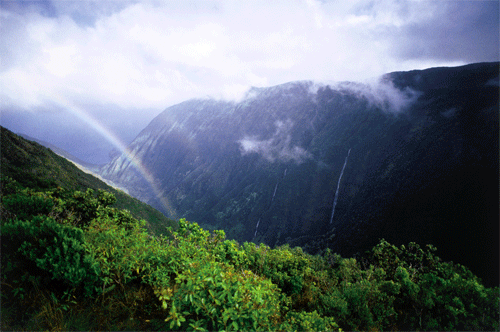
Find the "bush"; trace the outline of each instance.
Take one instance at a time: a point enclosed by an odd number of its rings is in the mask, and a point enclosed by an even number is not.
[[[81,289],[86,297],[94,293],[94,286],[97,279],[97,267],[95,263],[85,250],[83,242],[83,230],[73,227],[59,224],[49,217],[43,216],[37,216],[27,221],[16,220],[5,223],[2,227],[2,272],[7,280],[12,280],[14,287],[25,289],[30,286],[22,282],[26,280],[36,280],[41,284],[49,284],[62,291]]]
[[[85,192],[75,191],[71,199],[67,200],[65,208],[71,211],[73,216],[74,224],[80,227],[87,226],[93,219],[97,218],[99,210],[108,207],[116,202],[116,197],[113,195],[102,190],[98,190],[97,197],[93,190],[89,188]]]
[[[304,286],[305,279],[312,271],[309,266],[311,262],[306,254],[299,248],[290,249],[289,245],[274,249],[270,249],[267,245],[262,244],[258,247],[251,243],[245,243],[244,248],[246,253],[247,261],[246,267],[259,274],[265,276],[270,279],[285,293],[290,296],[299,294]]]
[[[332,317],[324,317],[319,315],[316,311],[310,312],[300,312],[290,311],[287,315],[284,322],[280,328],[281,330],[290,331],[328,331],[339,330],[339,328],[335,321]]]
[[[18,219],[22,220],[29,219],[34,216],[41,215],[46,215],[51,212],[54,205],[54,202],[44,194],[39,193],[23,192],[17,192],[19,193],[12,194],[8,196],[4,196],[2,199],[3,206],[11,213],[15,215]]]
[[[134,280],[139,276],[139,272],[144,269],[144,260],[150,250],[150,246],[153,242],[148,235],[144,226],[145,222],[138,221],[131,217],[128,213],[111,210],[105,210],[97,212],[97,217],[89,225],[84,233],[85,247],[99,267],[100,286],[103,291],[111,286],[124,288],[126,284]]]
[[[435,248],[428,246],[422,249],[415,242],[399,248],[383,240],[361,259],[343,258],[327,250],[324,256],[311,256],[300,249],[283,246],[276,248],[227,240],[223,231],[210,232],[181,218],[177,232],[170,230],[166,237],[148,235],[144,221],[135,220],[129,212],[109,207],[115,200],[113,195],[100,191],[65,193],[61,188],[41,193],[17,187],[14,182],[10,182],[9,195],[2,199],[2,212],[7,210],[9,217],[2,220],[2,310],[2,327],[21,329],[68,329],[75,328],[107,330],[302,330],[406,330],[456,329],[467,330],[497,330],[499,318],[499,288],[488,289],[464,266],[443,262],[434,254]],[[96,317],[91,324],[81,319],[82,315]]]
[[[177,276],[174,284],[166,288],[158,289],[157,293],[164,310],[168,312],[166,320],[169,324],[168,329],[192,330],[268,330],[276,328],[280,314],[280,299],[278,290],[271,282],[255,275],[250,270],[236,271],[232,268],[216,262],[196,261],[190,264],[190,268]]]

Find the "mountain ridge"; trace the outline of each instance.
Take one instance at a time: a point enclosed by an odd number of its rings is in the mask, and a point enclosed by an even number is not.
[[[1,162],[0,166],[2,177],[9,177],[18,182],[23,186],[35,189],[53,189],[60,187],[68,191],[85,191],[89,188],[95,191],[104,190],[113,194],[117,197],[116,207],[129,210],[134,217],[147,220],[149,229],[153,232],[160,233],[164,232],[168,226],[176,227],[176,223],[166,217],[158,211],[118,189],[111,187],[106,183],[89,172],[84,172],[73,162],[34,141],[27,140],[23,136],[17,135],[0,125],[1,147]]]
[[[35,142],[45,147],[51,149],[55,153],[68,160],[72,162],[78,166],[85,169],[90,172],[96,173],[102,165],[92,164],[84,161],[76,157],[70,153],[63,149],[62,149],[55,145],[51,143],[35,138],[23,133],[15,133],[18,135],[26,139],[27,140]]]
[[[117,157],[103,168],[100,175],[128,188],[132,194],[160,209],[168,215],[183,217],[198,222],[206,228],[223,228],[232,239],[261,242],[271,245],[287,243],[301,246],[314,253],[328,247],[346,256],[361,252],[383,237],[398,244],[412,241],[437,244],[445,258],[460,261],[484,278],[488,275],[477,271],[483,268],[498,277],[498,262],[494,257],[486,263],[483,256],[495,248],[498,241],[490,234],[498,234],[497,190],[493,180],[498,178],[498,118],[494,115],[498,107],[498,88],[494,83],[498,76],[498,63],[484,63],[459,67],[439,68],[386,74],[378,82],[369,84],[341,83],[335,86],[323,85],[309,81],[291,82],[276,87],[255,89],[249,97],[239,102],[196,99],[169,107],[149,124],[129,146],[130,154]],[[136,159],[152,175],[148,181],[144,179],[128,158]],[[473,254],[460,252],[460,243],[467,243],[467,236],[472,233],[470,241]],[[330,224],[337,188],[339,188],[335,216]],[[147,182],[153,180],[158,192],[150,191]],[[157,194],[168,203],[170,210],[162,206]],[[458,219],[454,226],[447,216]],[[448,241],[446,231],[457,243]],[[472,198],[464,202],[463,196]],[[344,164],[350,150],[349,160]]]

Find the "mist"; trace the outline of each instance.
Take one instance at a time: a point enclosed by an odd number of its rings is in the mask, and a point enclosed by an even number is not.
[[[291,132],[294,123],[289,119],[285,121],[275,121],[276,130],[270,138],[266,140],[260,140],[254,137],[246,137],[238,141],[242,155],[253,153],[257,153],[265,159],[271,162],[279,161],[282,162],[287,162],[292,161],[298,164],[300,164],[313,156],[300,146],[294,145],[291,144],[292,137]]]
[[[378,79],[369,81],[365,81],[365,83],[359,83],[345,82],[339,83],[334,87],[340,91],[346,91],[367,100],[372,107],[378,108],[386,112],[397,114],[401,113],[408,109],[418,98],[422,93],[408,87],[402,90],[396,88],[390,80],[380,78]]]

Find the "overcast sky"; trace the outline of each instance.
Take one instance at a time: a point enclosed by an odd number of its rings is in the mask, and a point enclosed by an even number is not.
[[[105,163],[110,145],[91,151],[80,146],[90,139],[101,141],[102,131],[107,131],[126,143],[130,142],[149,121],[167,107],[193,97],[212,96],[218,98],[237,99],[251,86],[269,86],[296,80],[360,81],[392,71],[419,69],[438,66],[455,66],[474,62],[499,61],[499,1],[450,1],[340,0],[232,1],[226,0],[208,1],[8,1],[2,0],[0,7],[0,105],[2,113],[2,124],[15,131],[50,141],[89,161]],[[68,138],[70,134],[80,138],[80,143],[72,143]],[[96,131],[96,122],[102,127]]]

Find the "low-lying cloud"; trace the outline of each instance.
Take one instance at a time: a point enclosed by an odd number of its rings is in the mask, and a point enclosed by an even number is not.
[[[257,153],[270,162],[280,161],[285,162],[293,161],[300,165],[302,163],[307,159],[311,158],[311,154],[301,147],[296,145],[292,145],[292,138],[291,131],[293,127],[293,123],[290,119],[285,121],[275,121],[276,130],[272,137],[266,140],[260,140],[254,137],[246,137],[238,141],[242,155],[253,153]]]
[[[309,89],[309,93],[316,94],[321,87],[328,86],[332,89],[345,93],[352,94],[359,98],[365,98],[371,106],[393,114],[398,114],[409,108],[418,98],[422,93],[418,91],[407,87],[403,90],[399,89],[389,80],[381,78],[382,79],[371,80],[367,80],[363,83],[353,82],[325,82],[312,84]]]
[[[360,83],[340,83],[338,88],[341,90],[347,90],[363,98],[366,98],[370,104],[385,111],[392,113],[400,113],[404,111],[415,102],[421,93],[408,87],[402,90],[395,87],[391,80],[378,80],[376,81],[368,82],[364,84]]]

